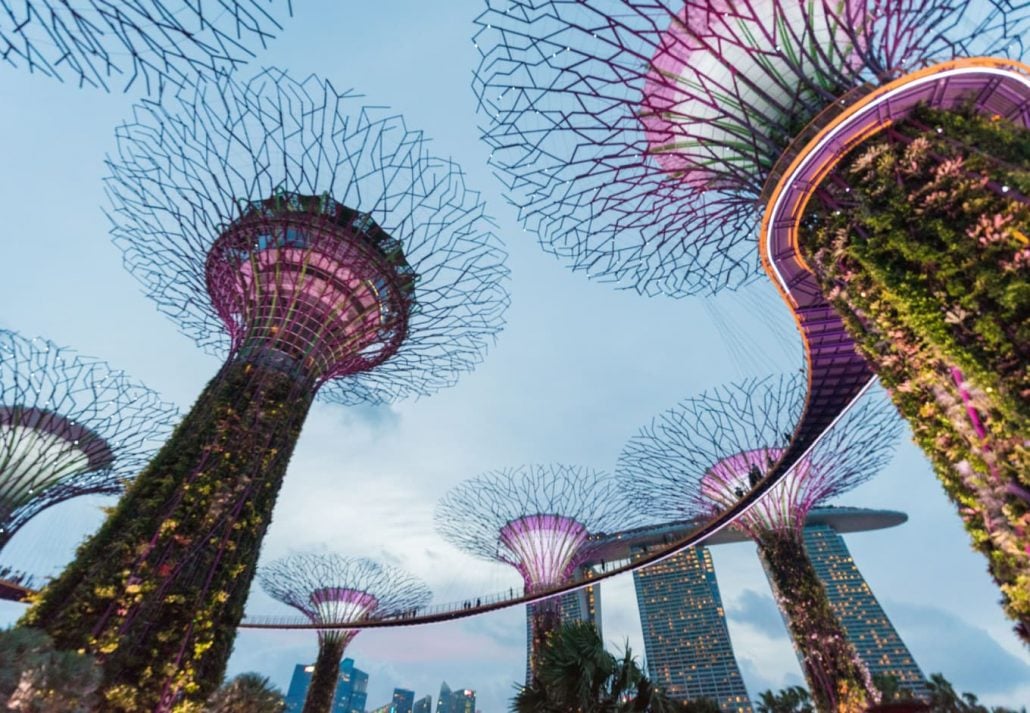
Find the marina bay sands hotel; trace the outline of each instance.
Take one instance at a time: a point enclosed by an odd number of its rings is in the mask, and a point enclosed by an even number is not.
[[[753,711],[733,650],[709,546],[748,540],[744,535],[727,527],[703,544],[633,573],[644,641],[648,676],[675,699],[709,698],[718,702],[722,712],[749,713]],[[828,594],[832,607],[871,674],[893,675],[902,687],[918,695],[925,691],[924,676],[855,564],[844,541],[842,534],[893,527],[908,520],[901,512],[825,506],[811,511],[804,530],[805,547]],[[601,537],[594,555],[583,566],[586,577],[596,568],[633,557],[684,535],[691,525],[683,522],[644,527]],[[561,609],[565,620],[587,620],[600,629],[601,602],[598,584],[563,596]]]

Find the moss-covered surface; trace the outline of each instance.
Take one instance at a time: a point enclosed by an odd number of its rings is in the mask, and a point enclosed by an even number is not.
[[[759,553],[768,575],[778,604],[784,615],[794,645],[799,655],[815,708],[822,713],[860,713],[878,701],[878,694],[868,672],[833,612],[828,596],[804,548],[800,534],[791,529],[766,531],[757,538]]]
[[[254,572],[260,548],[288,462],[315,391],[310,380],[238,359],[229,362],[209,385],[174,434],[115,507],[100,531],[81,546],[74,562],[42,593],[23,621],[46,631],[60,648],[95,653],[103,664],[104,711],[202,710],[200,705],[221,682]]]
[[[871,140],[848,156],[805,216],[800,242],[826,293],[907,421],[964,521],[975,548],[987,555],[990,571],[1002,589],[1005,610],[1017,623],[1017,632],[1030,643],[1030,457],[1027,446],[1030,423],[1030,177],[1030,132],[998,117],[982,116],[969,111],[941,112],[922,109],[908,121]]]

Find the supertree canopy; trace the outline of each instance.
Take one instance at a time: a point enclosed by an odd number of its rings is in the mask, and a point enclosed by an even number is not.
[[[381,565],[371,560],[330,554],[307,553],[291,555],[275,561],[259,570],[258,577],[265,591],[274,598],[297,609],[314,624],[352,622],[377,614],[394,615],[413,611],[428,604],[432,594],[423,583],[396,568]],[[348,643],[357,634],[358,630],[318,629],[319,653],[307,692],[303,713],[327,713],[332,709],[341,659]]]
[[[51,587],[27,618],[48,630],[60,646],[96,651],[104,661],[105,694],[113,706],[150,711],[204,698],[221,678],[285,468],[315,393],[347,405],[427,394],[450,384],[477,364],[500,327],[507,302],[505,257],[477,194],[467,189],[456,165],[427,155],[423,137],[383,110],[363,108],[355,98],[314,77],[297,82],[278,70],[266,70],[247,83],[200,81],[180,91],[173,102],[139,104],[132,122],[118,129],[118,153],[109,162],[114,237],[131,269],[162,309],[203,346],[228,357],[183,424],[78,559]]]
[[[648,293],[686,295],[739,286],[764,269],[796,316],[810,366],[810,397],[785,461],[794,460],[877,373],[909,423],[1002,590],[1004,607],[1030,643],[1030,470],[1025,448],[1030,385],[1025,368],[1030,336],[1018,327],[1030,305],[1026,294],[1030,136],[1030,67],[1022,63],[1030,30],[1030,4],[1013,0],[954,2],[950,0],[647,0],[496,0],[480,17],[475,41],[483,56],[474,85],[487,120],[485,138],[528,228],[575,267]]]
[[[474,41],[483,56],[473,84],[486,120],[484,132],[492,151],[491,162],[507,182],[527,228],[573,268],[647,292],[681,296],[741,286],[761,274],[755,246],[763,185],[777,160],[802,128],[825,108],[868,85],[877,85],[916,68],[951,58],[982,54],[1021,58],[1030,21],[1030,8],[1015,2],[954,3],[947,0],[818,0],[808,3],[785,0],[488,0]]]
[[[900,420],[884,397],[866,397],[842,418],[794,468],[733,524],[755,539],[819,710],[863,710],[877,695],[868,673],[833,613],[825,591],[805,551],[801,532],[810,508],[869,479],[886,463],[900,434]],[[715,389],[685,401],[661,415],[630,440],[620,456],[617,475],[633,503],[649,518],[676,520],[711,517],[745,496],[779,457],[801,411],[804,397],[804,379],[797,376],[751,380]]]
[[[148,93],[160,93],[167,83],[178,84],[196,75],[231,70],[252,57],[251,46],[263,46],[281,29],[280,21],[291,12],[291,0],[218,0],[206,3],[184,0],[0,0],[0,56],[7,64],[78,84],[108,89],[113,82],[127,88],[142,81]]]
[[[177,411],[149,389],[101,361],[84,356],[41,339],[27,339],[12,331],[0,329],[0,550],[22,526],[42,509],[79,495],[120,493],[169,433]]]
[[[437,505],[435,519],[438,532],[455,546],[477,557],[510,565],[523,577],[525,593],[536,593],[569,581],[591,550],[591,535],[619,531],[632,526],[638,518],[629,507],[615,480],[608,474],[581,467],[558,465],[533,465],[489,472],[464,482],[447,493]],[[560,622],[560,607],[558,597],[535,604],[531,611],[530,670],[534,668],[534,655]]]

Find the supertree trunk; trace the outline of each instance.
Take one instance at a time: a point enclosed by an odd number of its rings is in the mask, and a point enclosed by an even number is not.
[[[169,441],[129,489],[100,531],[81,546],[76,561],[42,593],[40,600],[26,615],[23,623],[47,630],[59,648],[90,651],[103,662],[103,710],[132,711],[187,710],[188,702],[204,700],[221,681],[252,579],[259,551],[286,468],[316,389],[313,380],[267,352],[243,350],[228,362],[208,386]]]
[[[1030,642],[1030,461],[1025,440],[1030,428],[1030,288],[1030,132],[997,117],[925,110],[849,155],[806,218],[801,242],[815,271],[850,332],[890,392],[963,519],[976,548],[988,557],[990,570],[1003,592],[1004,605],[1024,641]]]
[[[527,610],[530,620],[530,637],[528,659],[529,684],[536,674],[541,654],[555,632],[561,626],[561,601],[559,597],[553,597],[527,606]]]
[[[765,532],[757,539],[759,553],[802,663],[803,670],[817,710],[826,713],[860,713],[879,700],[869,674],[833,612],[826,592],[804,548],[800,534],[792,528]]]
[[[302,713],[328,713],[332,710],[339,674],[339,667],[346,646],[351,637],[327,635],[320,638],[318,655],[303,707]]]

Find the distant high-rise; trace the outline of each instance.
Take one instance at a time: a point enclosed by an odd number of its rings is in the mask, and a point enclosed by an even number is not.
[[[389,713],[413,713],[414,697],[414,692],[410,690],[395,688],[393,693],[392,704],[392,709]]]
[[[602,634],[602,617],[600,591],[600,584],[587,587],[565,594],[561,596],[561,619],[563,623],[578,621],[584,621],[593,624],[599,633]],[[592,568],[588,566],[582,566],[578,574],[579,578],[589,578],[592,572]]]
[[[353,659],[346,658],[339,664],[340,671],[333,705],[332,713],[364,713],[367,699],[368,674],[356,668]],[[286,706],[285,713],[301,713],[314,669],[313,665],[297,664],[286,697]]]
[[[560,619],[563,624],[573,622],[584,621],[592,624],[603,638],[601,610],[600,584],[583,588],[560,596]],[[526,606],[527,620],[527,655],[526,678],[527,684],[530,679],[530,665],[529,661],[532,642],[532,623],[535,604],[530,604]],[[579,577],[589,577],[592,570],[589,566],[583,566],[576,575]]]
[[[649,677],[674,700],[709,698],[717,702],[724,713],[751,713],[752,707],[733,652],[711,555],[707,547],[697,546],[685,550],[665,560],[634,572],[634,581],[642,627]]]
[[[927,690],[924,676],[854,562],[841,535],[830,524],[808,524],[803,531],[804,543],[817,574],[826,588],[832,608],[846,630],[848,637],[872,675],[890,675],[895,677],[901,687],[917,695],[925,695]]]
[[[414,702],[412,709],[412,713],[432,713],[432,699],[430,695],[427,695],[422,698]]]
[[[468,689],[460,689],[452,691],[445,681],[441,686],[440,693],[437,704],[436,713],[475,713],[476,694],[474,690]]]

